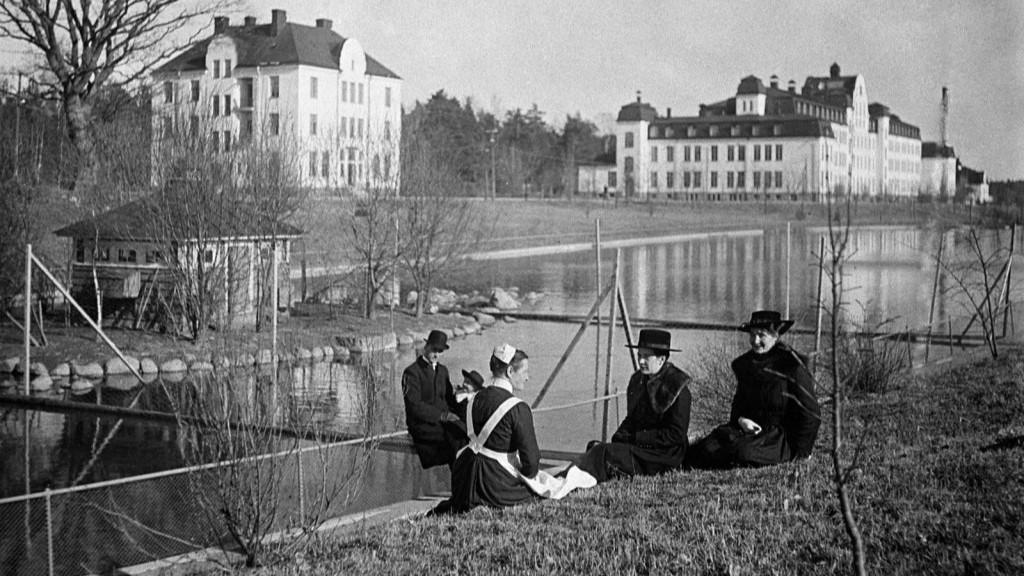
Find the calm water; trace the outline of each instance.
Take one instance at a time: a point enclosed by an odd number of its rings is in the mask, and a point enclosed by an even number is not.
[[[620,275],[624,297],[632,318],[708,321],[736,325],[758,308],[787,309],[785,228],[728,237],[718,236],[621,248]],[[94,459],[83,481],[117,478],[181,466],[175,428],[151,422],[126,421],[101,452],[97,448],[115,421],[83,415],[35,412],[28,416],[29,484],[34,491],[68,485]],[[888,319],[896,327],[924,325],[928,318],[939,238],[927,230],[882,228],[857,230],[851,240],[852,261],[847,265],[847,317],[869,326]],[[595,258],[592,251],[548,256],[474,262],[451,287],[460,292],[487,291],[493,286],[517,287],[523,296],[532,291],[541,296],[523,309],[546,312],[584,314],[596,295]],[[442,360],[456,376],[462,368],[484,372],[492,346],[505,340],[526,350],[531,358],[531,381],[523,397],[532,402],[578,328],[568,324],[523,321],[499,324],[481,334],[457,340]],[[314,408],[319,418],[340,431],[359,431],[368,400],[363,376],[366,368],[358,363],[323,363],[286,370],[278,376],[292,385],[294,401]],[[794,229],[791,241],[789,307],[798,327],[812,329],[816,318],[817,252],[823,230]],[[602,331],[600,373],[595,379],[595,332],[589,329],[551,387],[541,408],[579,401],[604,392],[607,337]],[[553,412],[537,411],[536,420],[541,446],[548,449],[581,450],[587,440],[601,436],[602,411],[591,405]],[[10,409],[0,415],[0,497],[25,492],[25,413]],[[374,393],[378,430],[396,430],[404,427],[399,381],[401,370],[415,359],[412,350],[401,350],[383,357],[381,384]],[[673,330],[673,343],[682,350],[672,360],[686,371],[700,373],[711,350],[722,348],[735,355],[745,349],[745,339],[737,332],[704,332]],[[129,381],[111,381],[78,398],[64,392],[51,393],[91,403],[126,404],[134,392]],[[632,370],[621,331],[615,334],[610,390],[623,389]],[[169,410],[163,387],[157,382],[146,385],[139,408]],[[936,302],[936,319],[964,313],[956,298],[942,292]],[[610,274],[615,250],[602,253],[603,274]],[[612,430],[618,420],[615,404],[610,406]],[[942,274],[939,287],[949,288],[953,282]],[[415,457],[407,456],[409,469],[415,468]],[[807,351],[810,342],[798,343]]]

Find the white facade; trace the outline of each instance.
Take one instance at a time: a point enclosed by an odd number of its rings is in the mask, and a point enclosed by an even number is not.
[[[848,191],[862,197],[916,197],[920,181],[921,143],[918,128],[903,122],[882,105],[868,103],[866,83],[862,76],[841,76],[838,65],[833,65],[827,77],[809,77],[800,93],[791,81],[788,90],[780,89],[774,76],[769,87],[752,75],[742,80],[734,98],[702,106],[699,116],[682,117],[662,116],[650,105],[638,100],[621,108],[616,126],[616,166],[625,196],[667,195],[695,199],[742,200],[754,197],[785,198],[819,198],[826,190]]]
[[[577,168],[577,181],[578,193],[584,195],[600,196],[607,193],[612,194],[617,193],[618,181],[618,170],[616,164],[579,164]]]
[[[368,186],[397,186],[401,127],[401,79],[365,54],[359,41],[334,34],[329,20],[317,20],[315,27],[288,23],[282,10],[274,10],[271,24],[257,25],[254,18],[246,18],[245,26],[231,26],[225,18],[216,18],[214,34],[208,41],[202,60],[189,54],[202,48],[196,44],[153,74],[154,168],[159,164],[160,135],[174,128],[208,136],[217,154],[228,154],[259,138],[262,146],[288,156],[300,184],[315,188],[349,188],[356,192]],[[154,180],[160,181],[160,170],[154,169]],[[276,42],[285,35],[289,41]]]

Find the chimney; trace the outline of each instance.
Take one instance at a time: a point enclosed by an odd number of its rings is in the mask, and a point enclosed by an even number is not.
[[[229,25],[229,18],[225,16],[214,16],[214,33],[218,34],[222,33],[226,31]]]
[[[670,108],[666,108],[666,117],[671,118],[672,116],[672,109]]]
[[[796,92],[796,84],[795,80],[791,79],[788,83],[788,91],[791,93],[795,94]]]
[[[257,20],[255,16],[246,16],[244,19],[244,27],[250,29],[255,27]]]
[[[271,28],[271,32],[273,36],[277,36],[280,33],[287,21],[286,12],[280,9],[272,9]]]
[[[316,27],[322,29],[331,30],[333,24],[331,19],[320,18],[315,20]]]
[[[840,66],[834,62],[830,68],[830,77],[833,79],[838,79],[840,76]]]
[[[777,75],[773,74],[770,78],[770,87],[774,89],[778,89],[778,87],[779,79]]]

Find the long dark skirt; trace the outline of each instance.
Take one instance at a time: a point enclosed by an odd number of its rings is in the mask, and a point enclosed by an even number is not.
[[[686,466],[703,469],[723,469],[735,467],[757,467],[777,464],[791,460],[791,453],[783,430],[778,427],[768,427],[757,435],[745,433],[737,425],[725,424],[714,429],[707,436],[691,446],[686,459]]]
[[[482,505],[493,507],[501,507],[512,506],[534,500],[537,496],[519,479],[511,476],[502,466],[490,458],[476,454],[470,450],[465,450],[455,461],[452,468],[452,495],[451,502],[453,511],[460,512]]]
[[[601,482],[617,478],[638,475],[654,475],[678,467],[682,460],[686,448],[676,447],[665,449],[645,448],[630,444],[615,442],[608,443],[592,442],[577,464],[579,468],[589,473]]]

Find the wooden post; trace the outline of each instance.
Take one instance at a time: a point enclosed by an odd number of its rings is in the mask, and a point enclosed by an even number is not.
[[[941,267],[943,247],[944,243],[941,233],[936,263],[936,268],[933,283],[933,289],[931,297],[928,324],[928,330],[926,338],[925,363],[929,361],[930,346],[934,317],[935,304]]]
[[[633,344],[632,331],[631,325],[627,309],[625,305],[620,286],[617,283],[616,291],[619,310],[619,315],[621,316],[627,344],[631,348],[628,348],[633,370],[634,372],[639,368],[635,348],[632,348]]]
[[[531,405],[531,408],[537,408],[546,394],[551,385],[584,333],[587,327],[593,319],[600,305],[612,290],[615,285],[613,279],[607,285],[595,301],[591,308],[582,322],[580,327],[569,344],[550,375]]]
[[[815,344],[814,348],[815,354],[815,364],[820,353],[820,347],[822,332],[823,299],[822,292],[823,284],[825,239],[822,235],[819,244],[819,261],[817,283],[817,294],[816,298],[817,304],[817,309],[815,331]]]
[[[24,361],[22,366],[24,385],[24,392],[26,395],[30,394],[30,347],[32,338],[31,335],[31,301],[32,279],[32,248],[31,244],[26,244],[26,252],[24,273],[25,277],[24,306],[24,336],[23,340],[24,348]],[[25,473],[28,474],[27,468]]]
[[[1003,338],[1006,338],[1010,312],[1010,290],[1012,287],[1011,281],[1012,267],[1012,262],[1015,248],[1016,222],[1011,226],[1011,233],[1009,253],[1007,265],[1007,276],[1006,281],[1007,289],[1004,295],[1005,297],[1003,302],[1004,308],[1002,334]]]
[[[598,328],[595,332],[595,349],[594,396],[598,396],[600,377],[601,349],[600,326],[601,322],[600,307],[595,313],[595,324]],[[595,267],[596,271],[595,282],[595,291],[601,290],[602,275],[601,264],[601,253],[600,220],[595,218]],[[596,403],[593,408],[596,410]]]
[[[41,341],[43,346],[48,346],[48,341],[47,337],[45,333],[43,322],[43,315],[42,308],[41,299],[38,299],[36,309],[38,330],[40,334]]]
[[[786,232],[786,263],[785,286],[785,318],[789,319],[791,317],[790,313],[791,291],[791,223],[787,221]]]
[[[277,242],[272,242],[272,313],[272,375],[272,380],[275,390],[277,385],[278,339],[278,320],[279,290]]]
[[[616,311],[618,291],[618,277],[619,269],[620,251],[616,249],[616,254],[613,266],[613,286],[615,291],[615,295],[610,302],[606,365],[604,396],[610,395],[613,364],[613,350],[616,319]],[[602,434],[602,442],[606,441],[607,435],[607,426],[609,406],[608,407],[609,400],[607,398],[603,403]]]
[[[905,323],[906,342],[906,346],[908,361],[908,369],[912,370],[913,368],[912,343],[911,340],[911,333],[909,329],[909,325]]]

